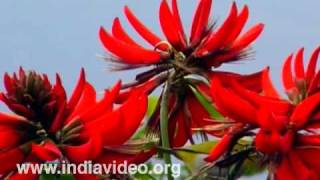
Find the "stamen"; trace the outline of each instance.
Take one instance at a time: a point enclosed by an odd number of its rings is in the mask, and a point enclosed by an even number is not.
[[[167,41],[162,41],[158,42],[154,47],[155,52],[156,50],[161,49],[159,47],[163,45],[166,45],[168,48],[168,52],[171,52],[173,48],[171,44]]]

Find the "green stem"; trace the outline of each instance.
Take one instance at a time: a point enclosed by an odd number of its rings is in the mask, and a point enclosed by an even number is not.
[[[160,118],[160,125],[161,137],[162,147],[166,149],[169,149],[170,147],[169,135],[168,128],[168,120],[169,122],[168,114],[168,110],[169,92],[169,88],[170,88],[168,84],[166,84],[164,88],[162,97],[161,101]],[[164,153],[163,156],[163,158],[166,164],[171,166],[172,163],[170,154],[166,153]],[[171,169],[169,166],[168,171],[168,180],[173,180]]]

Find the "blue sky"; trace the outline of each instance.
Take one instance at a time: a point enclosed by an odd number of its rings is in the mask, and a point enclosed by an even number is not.
[[[1,54],[0,67],[0,74],[16,71],[19,66],[47,73],[52,77],[58,71],[62,76],[67,89],[70,93],[77,78],[80,67],[85,67],[87,72],[89,81],[99,90],[110,86],[120,77],[125,80],[133,79],[133,73],[111,73],[107,71],[107,64],[96,55],[106,54],[96,36],[100,25],[110,28],[113,18],[119,16],[125,26],[131,34],[141,41],[137,35],[128,25],[122,11],[125,4],[129,5],[141,20],[161,36],[158,19],[158,7],[160,0],[119,0],[115,1],[105,0],[71,0],[60,2],[53,0],[1,0],[0,5],[0,49]],[[308,0],[308,3],[295,0],[291,1],[260,1],[240,0],[236,1],[240,7],[244,4],[248,4],[250,9],[249,25],[259,22],[265,23],[266,27],[260,39],[253,46],[256,53],[254,60],[250,60],[243,63],[224,66],[223,69],[247,73],[256,71],[267,65],[271,66],[272,77],[279,89],[281,88],[279,79],[281,65],[285,57],[291,52],[302,46],[306,47],[308,57],[311,50],[319,44],[320,34],[320,15],[318,11],[320,0]],[[185,1],[180,0],[179,3],[185,28],[189,29],[196,2],[191,0]],[[232,0],[215,0],[212,19],[221,22],[228,12]]]

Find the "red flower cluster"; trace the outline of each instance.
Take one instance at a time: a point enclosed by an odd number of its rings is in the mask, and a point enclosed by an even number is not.
[[[318,78],[320,71],[316,69],[317,60],[320,52],[320,46],[313,53],[306,72],[303,67],[303,49],[300,49],[295,59],[295,70],[296,78],[293,79],[291,71],[290,63],[292,56],[287,59],[284,65],[283,72],[284,76],[283,83],[288,93],[291,100],[294,95],[299,95],[292,101],[288,101],[280,99],[265,73],[263,82],[264,94],[258,94],[242,87],[234,81],[230,87],[226,87],[217,79],[213,81],[215,88],[212,88],[212,94],[218,108],[224,115],[237,123],[243,124],[239,127],[250,127],[245,130],[255,133],[254,140],[254,146],[257,151],[264,153],[273,169],[272,173],[276,179],[320,179],[320,174],[319,163],[317,160],[320,154],[319,147],[320,137],[319,133],[320,113],[320,92],[319,90],[320,82]],[[208,161],[215,161],[231,149],[235,139],[232,140],[236,135],[239,140],[239,132],[245,134],[242,129],[236,128],[240,126],[236,126],[225,135],[217,146],[206,159]]]
[[[282,99],[269,78],[269,68],[249,75],[245,75],[215,70],[224,63],[243,60],[250,55],[250,45],[261,35],[264,25],[259,23],[242,33],[249,16],[249,11],[246,5],[240,11],[234,2],[229,13],[220,26],[209,22],[212,0],[200,0],[194,14],[188,38],[181,22],[177,0],[171,0],[171,6],[166,0],[162,0],[159,9],[159,21],[165,40],[154,34],[125,6],[124,13],[130,24],[141,37],[152,46],[152,49],[145,48],[127,34],[118,18],[114,19],[111,33],[100,27],[99,37],[104,47],[112,56],[108,60],[115,63],[114,70],[123,70],[144,67],[150,68],[136,76],[135,82],[123,85],[119,82],[105,92],[102,98],[97,100],[96,91],[90,83],[86,81],[83,69],[77,84],[69,99],[58,74],[53,85],[45,74],[39,74],[33,71],[26,72],[21,68],[18,73],[4,75],[4,83],[5,91],[0,92],[0,100],[13,112],[9,114],[0,111],[0,171],[1,179],[37,179],[39,175],[31,174],[23,175],[17,173],[16,164],[26,163],[69,162],[78,164],[88,160],[98,163],[120,162],[126,160],[130,163],[138,163],[146,160],[159,151],[165,163],[171,164],[169,151],[178,156],[175,147],[181,147],[189,140],[193,143],[194,132],[200,130],[203,136],[212,135],[214,139],[220,139],[205,160],[216,167],[228,167],[234,176],[248,157],[253,154],[261,155],[260,163],[268,167],[271,177],[275,179],[320,179],[320,164],[317,158],[320,158],[320,72],[317,68],[317,63],[320,52],[320,46],[314,51],[305,71],[303,59],[304,48],[300,49],[294,57],[293,53],[284,61],[282,77],[288,99]],[[160,137],[161,148],[153,142],[147,147],[143,143],[143,148],[125,149],[128,141],[140,126],[147,110],[147,97],[158,87],[162,88],[158,103],[147,123],[145,139],[150,139],[148,135]],[[75,179],[99,179],[92,175],[74,175]],[[173,179],[168,172],[168,179]],[[245,143],[240,147],[240,141]]]
[[[173,60],[179,60],[175,58],[180,58],[180,61],[187,59],[190,64],[195,63],[199,63],[209,68],[212,66],[218,67],[221,63],[238,60],[246,48],[259,36],[263,29],[263,24],[257,24],[241,35],[240,34],[247,21],[249,12],[246,5],[239,13],[235,2],[232,6],[229,15],[220,27],[216,28],[209,24],[209,19],[212,0],[200,0],[193,18],[192,25],[189,39],[186,35],[181,20],[178,9],[177,0],[172,0],[172,7],[170,8],[166,0],[162,0],[159,10],[159,19],[162,30],[167,40],[165,42],[143,25],[127,6],[123,9],[128,20],[133,27],[139,34],[144,39],[156,49],[154,50],[146,49],[137,43],[131,38],[127,34],[123,29],[118,18],[115,19],[112,28],[112,35],[102,28],[100,30],[100,38],[106,49],[120,59],[118,60],[126,64],[141,65],[166,64]]]
[[[139,126],[145,114],[147,106],[147,95],[142,91],[136,91],[121,104],[115,106],[115,102],[119,95],[119,91],[121,86],[120,82],[110,89],[105,91],[102,99],[96,100],[96,92],[92,85],[86,81],[84,70],[81,71],[80,78],[70,98],[68,99],[58,74],[56,77],[56,83],[52,85],[45,74],[38,74],[34,71],[26,72],[21,68],[18,74],[9,75],[5,73],[4,80],[6,91],[1,93],[1,100],[12,110],[13,114],[7,114],[0,111],[0,126],[1,130],[0,135],[0,173],[4,177],[9,176],[9,179],[23,179],[28,177],[36,179],[37,175],[31,174],[27,175],[15,174],[16,163],[39,163],[51,161],[65,161],[75,163],[81,163],[86,160],[97,161],[106,163],[121,159],[121,157],[128,159],[133,158],[128,155],[120,155],[104,148],[108,146],[122,145],[130,138]],[[117,138],[114,138],[114,134],[117,134]],[[77,179],[83,176],[77,175]],[[86,179],[90,178],[86,175]]]
[[[185,144],[189,138],[192,142],[192,128],[200,128],[211,123],[204,120],[210,118],[210,114],[205,110],[194,95],[192,88],[209,98],[209,86],[202,81],[189,75],[196,75],[201,76],[210,81],[212,77],[216,76],[227,79],[236,79],[247,84],[252,88],[258,91],[262,90],[259,86],[261,78],[261,73],[243,76],[242,75],[225,72],[219,72],[211,71],[212,67],[218,67],[223,63],[240,60],[246,57],[248,48],[260,34],[263,29],[263,24],[256,24],[247,31],[241,34],[249,15],[249,11],[246,5],[239,12],[235,3],[233,3],[229,14],[220,27],[216,27],[209,23],[209,19],[212,2],[211,0],[200,0],[194,15],[189,37],[186,36],[179,13],[177,0],[171,0],[171,8],[167,1],[163,0],[160,5],[159,12],[159,18],[162,31],[167,40],[163,40],[148,29],[133,13],[126,5],[124,9],[124,12],[129,22],[141,37],[154,47],[151,49],[146,49],[133,40],[124,30],[120,22],[119,18],[115,18],[112,28],[112,33],[110,33],[103,28],[100,28],[100,39],[105,48],[116,58],[113,62],[121,64],[120,69],[125,69],[136,68],[144,66],[154,66],[151,70],[138,74],[136,77],[137,82],[130,85],[136,87],[145,88],[146,86],[152,90],[164,83],[168,85],[170,93],[169,100],[169,132],[173,146],[181,146]],[[160,119],[160,103],[154,114],[150,119],[148,124],[151,130],[156,131],[159,129]],[[211,133],[217,135],[217,132]]]

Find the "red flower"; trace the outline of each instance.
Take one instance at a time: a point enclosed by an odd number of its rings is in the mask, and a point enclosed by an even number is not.
[[[247,21],[249,13],[246,5],[239,13],[235,3],[233,3],[229,14],[221,26],[217,28],[213,25],[209,23],[209,19],[212,1],[210,0],[200,0],[198,6],[193,17],[192,26],[189,39],[186,35],[181,20],[178,9],[177,0],[172,0],[171,8],[166,1],[162,0],[159,10],[159,19],[162,30],[167,40],[163,40],[148,29],[133,13],[126,5],[124,9],[124,12],[129,22],[142,38],[146,40],[155,49],[146,49],[133,40],[123,29],[119,19],[115,18],[112,28],[112,34],[104,30],[104,28],[100,28],[100,39],[107,50],[117,57],[118,62],[135,66],[144,65],[165,65],[174,66],[174,63],[181,63],[188,66],[199,66],[203,68],[218,67],[223,63],[238,60],[244,56],[244,52],[253,41],[259,36],[263,29],[263,24],[256,24],[247,31],[240,35]]]
[[[136,91],[121,104],[115,107],[115,101],[119,95],[121,83],[117,83],[113,88],[106,90],[101,100],[96,100],[96,91],[85,79],[85,75],[82,69],[80,78],[70,98],[68,100],[60,79],[59,75],[56,76],[56,83],[52,85],[45,74],[41,75],[32,71],[27,73],[21,68],[18,75],[14,73],[13,76],[5,74],[4,79],[6,92],[1,93],[1,99],[15,114],[7,114],[0,111],[0,127],[2,131],[0,133],[0,159],[1,165],[0,170],[0,174],[5,175],[11,174],[15,172],[17,163],[41,163],[56,160],[67,160],[67,162],[80,163],[86,160],[90,160],[94,161],[100,157],[109,157],[112,159],[114,154],[104,150],[104,146],[122,145],[130,138],[139,126],[145,114],[147,103],[147,97],[143,91]],[[16,175],[12,176],[13,180],[23,175]],[[130,158],[126,154],[123,158]],[[118,138],[113,138],[116,133]]]
[[[303,64],[303,60],[304,48],[299,49],[294,59],[294,74],[292,71],[292,66],[291,66],[293,58],[293,53],[286,59],[284,64],[282,73],[283,79],[283,84],[290,99],[291,100],[296,103],[300,102],[305,97],[320,91],[320,71],[316,69],[317,62],[320,51],[320,47],[317,47],[312,54],[310,59],[306,71]]]
[[[280,99],[271,83],[267,73],[265,73],[262,81],[263,93],[262,95],[244,88],[238,82],[233,81],[230,86],[226,86],[217,79],[211,81],[216,87],[211,89],[213,98],[220,112],[233,121],[242,124],[242,127],[251,127],[245,131],[255,134],[254,145],[256,150],[265,154],[269,161],[269,163],[275,170],[271,172],[276,179],[320,179],[319,163],[312,159],[318,157],[320,153],[319,149],[320,141],[319,129],[320,111],[320,92],[318,91],[303,98],[298,104],[293,104],[289,101]],[[224,154],[230,150],[230,146],[237,142],[225,140],[227,136],[235,137],[238,132],[244,130],[235,126],[233,130],[226,135],[219,144],[218,148],[214,148],[211,153],[206,159],[211,162],[216,161]],[[297,66],[295,72],[305,72],[300,69],[303,66]],[[317,49],[313,56],[314,59],[319,53]],[[314,69],[313,64],[307,69]],[[313,59],[311,65],[317,60]],[[308,77],[314,77],[314,75]],[[301,78],[300,80],[306,80]]]
[[[249,45],[259,36],[263,29],[263,24],[256,25],[240,35],[245,25],[249,15],[248,8],[246,5],[239,13],[235,3],[233,3],[229,15],[220,27],[216,28],[209,23],[209,19],[212,2],[211,0],[200,0],[195,12],[190,33],[190,38],[186,36],[181,20],[176,0],[171,1],[171,8],[168,4],[167,1],[163,0],[160,5],[159,12],[159,17],[161,28],[167,40],[163,40],[143,25],[127,6],[124,8],[124,12],[129,22],[142,38],[152,45],[154,49],[148,49],[143,47],[133,40],[124,30],[118,17],[114,20],[111,34],[102,27],[99,33],[100,39],[106,49],[117,59],[112,62],[120,63],[119,69],[126,69],[137,68],[143,66],[153,66],[153,68],[136,76],[136,82],[122,88],[134,87],[135,88],[147,89],[151,92],[165,82],[170,84],[169,111],[169,133],[173,146],[182,146],[188,139],[192,140],[192,128],[198,128],[212,123],[205,120],[210,118],[209,114],[202,106],[194,95],[193,88],[209,98],[209,86],[198,78],[190,75],[196,75],[201,76],[209,81],[214,76],[218,76],[226,79],[236,79],[240,81],[245,81],[250,84],[250,88],[259,89],[261,73],[258,73],[246,76],[224,72],[212,72],[211,68],[220,66],[222,63],[239,60],[246,57]],[[158,133],[160,117],[159,118],[160,104],[154,114],[150,119],[149,124],[150,129]],[[217,136],[217,131],[211,133]]]

